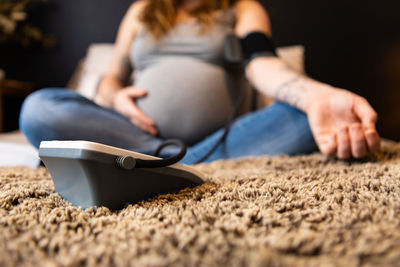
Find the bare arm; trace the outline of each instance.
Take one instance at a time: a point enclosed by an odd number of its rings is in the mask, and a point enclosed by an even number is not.
[[[144,1],[138,1],[133,4],[127,12],[120,25],[115,44],[114,53],[112,61],[108,71],[104,76],[100,83],[98,92],[95,98],[95,102],[106,107],[113,107],[113,101],[115,94],[127,85],[132,69],[129,57],[129,52],[132,44],[140,25],[138,18],[138,14],[143,6]]]
[[[139,15],[147,1],[136,1],[130,8],[122,20],[117,37],[114,50],[114,54],[110,68],[100,83],[98,92],[95,98],[95,102],[100,105],[105,107],[112,108],[126,117],[135,125],[144,131],[154,135],[158,134],[154,122],[137,107],[135,101],[138,98],[146,96],[147,92],[143,89],[132,86],[127,86],[132,70],[132,68],[129,56],[131,47],[137,33],[141,26],[139,19]]]
[[[254,87],[266,95],[278,100],[289,104],[305,111],[309,100],[315,95],[320,93],[321,89],[325,87],[328,89],[330,86],[323,84],[311,79],[306,76],[291,69],[282,59],[275,57],[260,57],[253,60],[247,65],[246,72],[247,77]],[[247,0],[243,0],[238,3],[236,9],[238,19],[235,31],[238,36],[243,37],[249,33],[255,31],[263,32],[267,35],[271,36],[271,29],[268,14],[264,9],[257,1]]]
[[[374,153],[379,150],[380,144],[379,136],[375,128],[377,114],[365,99],[348,91],[330,86],[312,79],[291,69],[282,59],[274,57],[259,57],[251,61],[246,68],[246,76],[256,89],[267,95],[280,101],[285,102],[301,110],[306,113],[316,142],[322,153],[332,156],[336,156],[342,159],[347,159],[351,157],[361,158],[370,153]],[[242,0],[237,3],[236,10],[237,17],[236,34],[242,37],[253,31],[261,31],[270,36],[271,32],[268,14],[258,2],[253,0]]]

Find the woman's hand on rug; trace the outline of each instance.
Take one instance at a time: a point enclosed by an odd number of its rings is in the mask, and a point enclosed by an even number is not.
[[[366,156],[370,153],[376,153],[380,148],[380,139],[375,127],[377,119],[377,114],[367,101],[366,99],[349,91],[341,89],[332,89],[316,97],[314,101],[311,101],[306,111],[309,120],[310,126],[317,144],[322,153],[329,156],[336,156],[341,159],[348,159],[351,157],[358,158],[362,158]]]
[[[133,86],[131,86],[122,89],[115,94],[113,101],[113,108],[118,112],[130,119],[132,123],[144,131],[149,133],[153,135],[157,135],[157,130],[154,121],[143,113],[137,106],[135,102],[135,99],[143,97],[147,95],[146,91]]]

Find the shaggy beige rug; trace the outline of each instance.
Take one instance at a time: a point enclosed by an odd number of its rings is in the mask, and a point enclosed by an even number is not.
[[[0,266],[182,266],[400,266],[400,145],[392,145],[374,158],[361,162],[342,162],[327,158],[319,154],[293,157],[281,156],[218,162],[195,166],[207,176],[207,183],[194,189],[184,190],[178,194],[161,196],[155,199],[128,206],[120,211],[112,212],[106,208],[93,208],[85,210],[72,206],[56,194],[50,177],[45,169],[7,168],[0,169]]]

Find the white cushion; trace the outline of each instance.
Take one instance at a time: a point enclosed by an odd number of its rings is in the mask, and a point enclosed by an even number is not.
[[[89,46],[87,54],[84,63],[81,75],[76,88],[77,92],[90,99],[93,99],[96,93],[97,87],[103,75],[107,72],[112,60],[114,45],[106,43],[100,43],[98,44],[93,44]]]
[[[281,47],[276,50],[278,54],[291,68],[300,73],[305,73],[305,50],[304,46],[300,45],[295,45],[293,46]]]

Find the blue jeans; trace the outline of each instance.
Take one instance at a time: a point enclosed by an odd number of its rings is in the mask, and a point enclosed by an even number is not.
[[[46,89],[40,90],[30,95],[23,104],[20,117],[20,129],[34,146],[38,148],[41,141],[50,140],[84,140],[97,142],[138,152],[151,155],[164,140],[146,133],[134,125],[124,116],[111,109],[100,107],[90,100],[73,91],[59,88],[60,89]],[[205,162],[210,162],[216,160],[253,156],[287,154],[291,155],[311,152],[317,150],[306,115],[300,111],[286,104],[276,103],[268,107],[255,112],[246,114],[238,118],[232,123],[230,132],[225,142],[218,147]],[[223,133],[222,128],[189,148],[187,154],[181,162],[188,164],[194,164],[207,153]],[[170,147],[163,150],[164,156],[175,153],[178,148]]]

